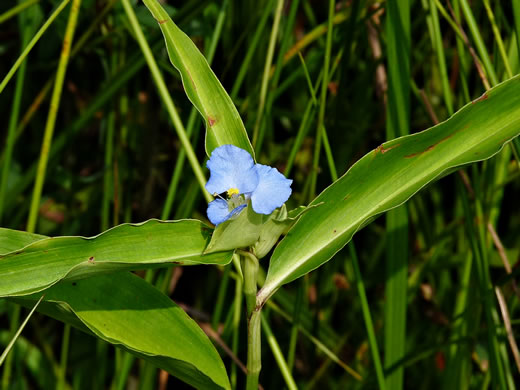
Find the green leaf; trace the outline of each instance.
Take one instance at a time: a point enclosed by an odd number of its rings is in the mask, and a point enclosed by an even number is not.
[[[166,296],[142,279],[127,271],[75,281],[63,281],[45,291],[44,301],[39,306],[38,311],[74,326],[101,339],[120,347],[139,357],[149,361],[198,389],[230,389],[224,364],[211,342],[197,324],[177,305]],[[41,292],[33,295],[12,299],[16,302],[28,306],[33,305],[35,300],[40,298]]]
[[[380,146],[366,155],[349,169],[346,174],[322,192],[311,204],[323,203],[320,207],[314,208],[301,217],[274,251],[264,287],[259,291],[259,301],[264,302],[282,285],[298,278],[323,264],[348,243],[356,231],[368,220],[405,202],[419,190],[451,168],[489,158],[499,152],[503,145],[520,134],[520,76],[516,76],[492,89],[478,99],[467,105],[445,122],[420,133],[395,139]]]
[[[20,231],[3,228],[0,228],[0,255],[8,253],[24,247],[36,241],[47,238],[46,236],[30,233],[24,231]]]
[[[92,238],[76,237],[65,237],[47,238],[7,229],[2,229],[1,249],[7,249],[8,253],[0,254],[0,297],[25,295],[43,290],[64,279],[71,278],[81,278],[107,272],[162,267],[173,264],[183,265],[204,264],[226,264],[231,261],[232,251],[202,255],[211,237],[211,229],[200,221],[194,220],[168,221],[150,220],[141,224],[122,224]],[[33,239],[38,241],[27,245]]]
[[[205,58],[188,36],[175,25],[168,14],[156,0],[142,0],[157,21],[164,36],[168,53],[173,66],[180,72],[185,92],[193,104],[201,114],[206,124],[206,152],[208,157],[216,147],[226,144],[232,144],[247,151],[254,157],[254,152],[239,114],[231,99],[211,69]]]

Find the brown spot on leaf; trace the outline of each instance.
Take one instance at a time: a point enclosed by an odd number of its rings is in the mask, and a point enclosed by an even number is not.
[[[452,137],[454,135],[452,134],[449,135],[443,138],[437,142],[433,144],[428,146],[424,151],[413,153],[405,156],[405,158],[412,158],[421,155],[434,149],[436,146]]]
[[[391,146],[387,148],[386,149],[382,143],[380,146],[379,146],[374,150],[375,154],[379,153],[383,154],[399,146],[400,146],[400,144],[396,144]]]
[[[487,93],[484,93],[483,95],[471,102],[473,103],[471,104],[475,104],[481,101],[486,100],[489,96],[488,97]]]
[[[409,155],[403,156],[406,158],[412,158],[417,156],[423,153],[421,152],[416,152],[418,153],[413,153]]]
[[[92,264],[95,264],[95,260],[94,256],[90,256],[92,257],[89,257],[88,262]]]
[[[197,88],[193,79],[189,70],[187,68],[186,71],[191,81],[192,85],[196,92]]]
[[[162,20],[158,20],[158,22],[159,24],[163,24],[167,22],[168,20],[169,19],[166,19]]]
[[[208,118],[208,122],[211,127],[217,122],[217,119],[209,115]]]

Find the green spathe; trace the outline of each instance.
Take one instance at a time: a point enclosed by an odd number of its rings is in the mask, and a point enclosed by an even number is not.
[[[227,250],[232,250],[238,248],[252,248],[253,252],[258,259],[265,257],[278,241],[281,235],[285,234],[290,227],[296,222],[301,215],[310,208],[301,206],[287,213],[285,203],[281,208],[277,209],[268,216],[255,213],[250,205],[243,210],[240,214],[220,224],[216,227],[211,240],[205,252],[210,253]]]

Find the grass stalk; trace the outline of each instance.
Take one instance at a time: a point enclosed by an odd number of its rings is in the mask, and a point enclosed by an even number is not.
[[[436,51],[443,91],[444,101],[450,116],[452,115],[454,111],[451,90],[448,77],[444,52],[444,47],[440,29],[439,19],[437,9],[434,0],[430,0],[430,6],[429,8],[432,22],[433,32],[434,35],[432,40],[434,43],[434,50]]]
[[[284,379],[286,385],[289,390],[298,390],[294,379],[291,373],[288,365],[284,358],[279,345],[269,325],[269,321],[267,320],[265,316],[261,316],[262,327],[265,333],[267,341],[270,347],[277,364]]]
[[[27,61],[24,61],[21,65],[16,77],[16,83],[11,112],[9,120],[6,145],[4,151],[4,157],[1,174],[0,183],[0,223],[2,222],[3,216],[5,195],[7,191],[8,179],[11,167],[11,161],[15,143],[16,141],[16,129],[18,121],[26,71]],[[28,43],[31,32],[33,28],[30,18],[26,17],[24,12],[20,16],[21,42],[21,46],[25,47]]]
[[[166,200],[162,210],[161,219],[165,220],[169,218],[179,183],[182,176],[184,166],[184,162],[186,158],[186,151],[181,149],[177,158],[168,191]],[[219,13],[207,55],[207,59],[209,66],[212,63],[221,34],[225,19],[226,14],[226,10],[228,6],[228,0],[225,0],[222,5]],[[199,114],[195,107],[192,107],[188,120],[186,128],[186,133],[188,137],[194,139],[194,143],[197,138],[193,133],[201,119]]]
[[[405,357],[406,337],[406,317],[408,258],[408,212],[405,205],[389,211],[386,215],[387,240],[386,267],[386,274],[384,324],[385,368],[396,367],[392,372],[387,373],[386,380],[386,387],[393,390],[399,390],[403,388],[404,376],[404,369],[403,365],[394,366]],[[388,69],[388,84],[386,134],[388,140],[409,133],[410,121],[410,1],[389,1],[386,8],[387,14],[386,26],[388,53],[387,63]]]
[[[467,0],[459,0],[461,7],[463,13],[470,30],[471,34],[480,57],[481,58],[488,77],[491,82],[491,86],[498,84],[498,79],[493,66],[489,55],[484,42],[480,33],[480,29],[475,19],[471,8]]]
[[[36,177],[31,203],[27,225],[27,231],[31,233],[35,231],[44,181],[55,125],[60,103],[63,86],[70,55],[70,50],[76,28],[77,21],[81,4],[81,0],[72,0],[71,7],[64,38],[59,62],[48,114]]]
[[[10,328],[13,335],[10,342],[9,342],[0,356],[0,367],[5,363],[4,370],[2,374],[2,390],[8,390],[10,387],[12,364],[12,354],[8,353],[13,349],[14,345],[22,333],[23,330],[29,321],[33,314],[45,295],[42,295],[40,299],[36,303],[33,307],[29,314],[25,319],[20,326],[17,326],[18,323],[20,316],[21,307],[17,304],[14,308],[13,314],[11,317],[11,324]],[[19,329],[15,330],[16,326]]]
[[[151,73],[163,103],[164,104],[187,156],[189,162],[202,192],[207,202],[211,201],[212,197],[205,189],[205,185],[206,181],[205,176],[199,163],[182,122],[161,74],[157,64],[132,7],[129,0],[121,0],[131,26],[135,34],[138,43],[142,51]]]
[[[220,282],[216,300],[215,302],[214,309],[211,321],[212,327],[214,330],[218,330],[218,327],[222,313],[227,290],[229,283],[231,269],[231,265],[224,266],[224,271]]]
[[[296,295],[293,314],[289,345],[287,356],[287,364],[289,368],[289,372],[292,372],[294,365],[296,349],[299,331],[300,323],[300,318],[304,303],[305,279],[301,279],[298,285]]]
[[[299,5],[299,0],[295,0],[290,3],[289,15],[286,20],[276,61],[274,75],[273,73],[269,83],[269,89],[270,93],[267,94],[265,108],[264,110],[266,119],[261,119],[265,122],[262,123],[257,141],[257,150],[261,150],[267,125],[266,126],[267,118],[272,118],[272,108],[274,103],[278,96],[274,91],[277,89],[284,63],[284,55],[287,50],[293,32],[295,20]]]
[[[11,68],[0,84],[0,94],[3,91],[8,83],[32,49],[61,12],[69,2],[71,0],[63,0],[59,5],[49,17],[42,26],[37,32],[16,61]]]
[[[513,74],[504,45],[503,41],[501,37],[499,29],[496,23],[495,17],[488,0],[484,0],[483,2],[487,12],[488,18],[492,27],[495,38],[496,43],[498,47],[500,55],[502,59],[506,72],[508,78],[512,78]]]
[[[1,24],[20,13],[27,8],[36,3],[40,1],[41,0],[27,0],[15,6],[1,14],[0,15],[0,24]]]
[[[372,357],[376,373],[377,382],[380,390],[386,390],[386,385],[382,362],[381,363],[380,355],[370,310],[362,276],[360,271],[357,253],[353,240],[349,242],[348,247],[352,263],[354,274],[354,282],[358,291],[363,316],[366,329]]]
[[[326,44],[323,69],[323,79],[320,92],[320,103],[318,115],[317,131],[315,140],[313,161],[310,186],[309,199],[315,198],[320,156],[322,137],[326,106],[326,101],[329,78],[329,73],[331,53],[332,43],[333,23],[335,8],[335,3],[333,0],[329,0],[328,15],[328,22]]]
[[[518,48],[518,53],[520,53],[520,0],[512,0],[512,6],[514,22],[514,26],[516,37],[516,41]]]
[[[106,124],[105,145],[104,168],[103,196],[102,203],[101,226],[101,231],[105,231],[109,228],[110,214],[110,204],[113,199],[114,193],[114,179],[113,170],[114,166],[113,162],[114,156],[114,141],[116,108],[114,106],[110,108]],[[117,57],[116,53],[112,53],[111,60],[111,74],[114,75],[117,71]]]
[[[495,323],[493,316],[494,305],[493,300],[494,295],[489,276],[489,271],[485,253],[487,244],[483,230],[485,225],[482,211],[478,197],[478,191],[475,199],[476,213],[474,216],[470,208],[468,197],[459,181],[458,192],[461,196],[465,217],[467,234],[476,263],[476,267],[481,297],[483,303],[488,332],[488,345],[490,358],[491,374],[491,379],[495,388],[499,388],[503,390],[507,389],[506,382],[502,367],[502,361],[500,356]],[[473,224],[475,216],[480,223],[481,227],[476,232]],[[473,189],[477,190],[479,184],[476,184]]]
[[[274,1],[275,0],[269,0],[263,8],[263,13],[261,18],[258,24],[252,39],[248,45],[247,51],[239,69],[237,76],[234,81],[231,91],[230,95],[233,101],[235,101],[237,97],[247,72],[256,50],[264,29],[267,23]]]
[[[461,284],[460,291],[457,296],[453,316],[456,320],[454,321],[452,335],[451,339],[455,340],[470,337],[468,321],[471,319],[469,315],[471,307],[470,291],[471,287],[471,277],[473,266],[473,258],[470,254],[465,260],[464,264],[460,273]],[[471,354],[467,344],[463,343],[461,344],[453,344],[449,351],[447,363],[447,371],[443,378],[443,385],[446,389],[461,390],[469,388],[469,370],[471,362],[470,356]]]
[[[44,85],[25,113],[17,127],[16,132],[15,139],[19,138],[36,113],[51,90],[55,75],[53,75]],[[82,34],[75,42],[71,50],[70,56],[73,57],[82,49],[99,25],[104,19],[113,6],[118,0],[111,0],[103,9],[88,28]],[[3,160],[3,154],[0,158],[0,164]]]
[[[65,390],[66,386],[66,374],[68,362],[68,356],[70,345],[69,346],[70,340],[70,336],[71,326],[65,323],[62,337],[62,341],[60,359],[60,368],[57,386],[57,390]]]
[[[260,129],[263,118],[264,108],[266,101],[267,90],[269,85],[270,74],[269,74],[274,55],[274,52],[279,29],[280,21],[283,8],[284,0],[277,0],[277,2],[274,14],[274,19],[271,32],[264,68],[260,91],[258,107],[254,126],[252,142],[256,154],[259,154],[259,146]]]

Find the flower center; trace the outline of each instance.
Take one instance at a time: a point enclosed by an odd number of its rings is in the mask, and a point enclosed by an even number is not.
[[[240,195],[236,193],[234,195],[229,197],[227,201],[228,207],[228,209],[230,212],[236,208],[248,202],[245,196],[246,195]],[[229,192],[228,190],[228,194],[229,196]]]
[[[233,195],[237,195],[239,194],[239,190],[236,188],[231,188],[227,190],[227,194],[230,199]]]

